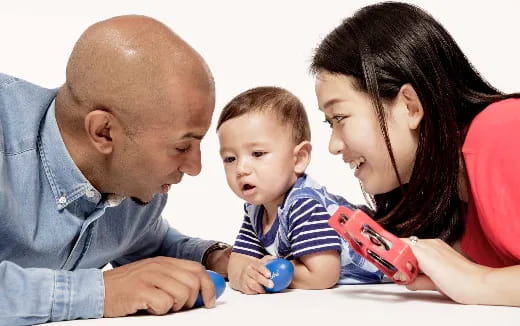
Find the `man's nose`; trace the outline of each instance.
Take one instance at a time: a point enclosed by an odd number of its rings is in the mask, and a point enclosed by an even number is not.
[[[195,176],[199,174],[201,171],[201,155],[200,146],[193,146],[192,150],[189,152],[184,161],[181,165],[179,170],[182,172],[187,174],[191,176]]]

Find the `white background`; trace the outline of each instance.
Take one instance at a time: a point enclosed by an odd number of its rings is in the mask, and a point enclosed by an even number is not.
[[[346,17],[371,1],[253,1],[166,1],[32,1],[3,1],[0,7],[0,71],[13,75],[50,88],[59,87],[64,81],[64,73],[67,59],[75,42],[85,28],[96,21],[123,14],[142,14],[151,16],[165,23],[198,50],[207,61],[215,76],[217,91],[216,109],[212,126],[202,145],[202,173],[194,178],[186,177],[182,183],[173,187],[164,215],[175,227],[191,235],[222,240],[232,243],[242,220],[242,202],[228,189],[219,155],[215,127],[216,119],[221,109],[232,97],[249,88],[262,85],[275,85],[285,87],[300,97],[307,108],[313,135],[313,158],[308,172],[330,190],[358,203],[364,201],[357,182],[339,157],[332,157],[327,150],[329,130],[317,108],[312,77],[307,71],[314,49],[322,38]],[[495,86],[504,91],[520,91],[520,84],[517,79],[520,72],[518,34],[520,27],[517,1],[496,1],[413,1],[432,14],[445,26],[478,70]]]

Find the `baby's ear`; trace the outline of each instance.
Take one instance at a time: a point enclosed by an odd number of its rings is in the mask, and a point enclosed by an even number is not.
[[[304,173],[306,169],[310,162],[311,156],[312,146],[309,141],[304,141],[295,146],[294,151],[294,170],[296,174],[300,175]]]

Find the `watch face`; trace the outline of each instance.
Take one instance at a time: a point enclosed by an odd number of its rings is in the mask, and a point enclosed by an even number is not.
[[[220,242],[218,243],[217,244],[219,249],[225,249],[231,247],[231,246],[225,243]]]

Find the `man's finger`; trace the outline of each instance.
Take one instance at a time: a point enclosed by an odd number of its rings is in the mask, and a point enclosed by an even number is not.
[[[181,279],[178,274],[176,279],[169,274],[162,273],[156,273],[151,281],[153,286],[165,292],[173,298],[176,304],[176,307],[182,303],[181,308],[184,307],[188,308],[193,306],[194,303],[198,294],[199,285],[191,286]],[[179,310],[180,308],[176,310],[175,311]]]
[[[216,296],[216,290],[212,280],[208,274],[208,273],[204,271],[205,272],[201,274],[197,274],[199,275],[200,285],[200,291],[205,307],[210,308],[214,307],[215,306]]]
[[[150,314],[159,315],[163,315],[169,312],[173,305],[174,299],[167,293],[159,289],[155,288],[149,288],[151,289],[144,294],[147,308],[146,309]]]

